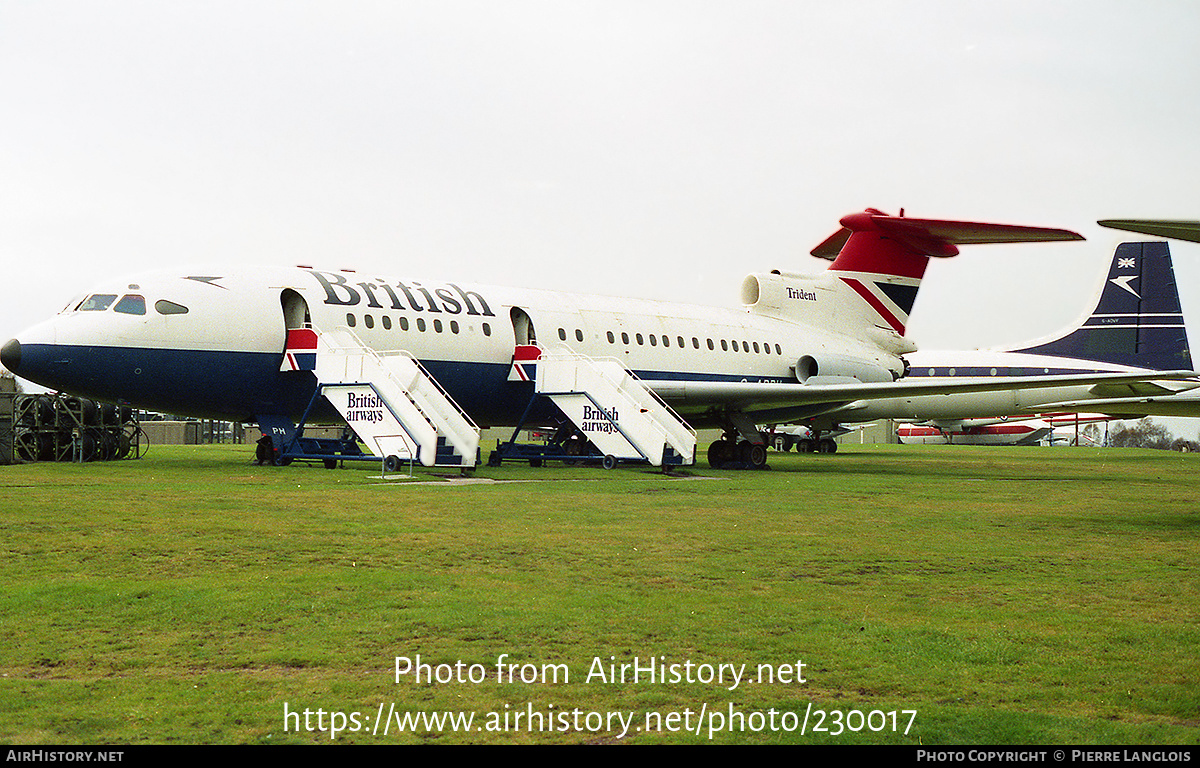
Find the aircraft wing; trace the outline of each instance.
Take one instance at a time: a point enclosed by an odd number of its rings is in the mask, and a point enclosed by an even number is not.
[[[1194,242],[1200,242],[1200,221],[1162,220],[1103,220],[1096,223],[1106,227],[1121,230]]]
[[[647,382],[663,400],[687,403],[720,403],[750,412],[773,408],[824,406],[834,408],[852,401],[925,395],[949,394],[1072,386],[1134,384],[1155,380],[1187,379],[1199,375],[1196,371],[1145,371],[1133,373],[1109,373],[993,378],[972,378],[959,381],[923,381],[918,379],[878,383],[862,383],[849,378],[846,383],[788,383],[653,381]],[[1045,408],[1063,410],[1056,403]]]
[[[1136,418],[1153,416],[1200,417],[1200,398],[1189,395],[1171,395],[1158,397],[1133,397],[1075,401],[1048,404],[1044,407],[1059,410],[1070,410],[1085,409],[1090,412],[1101,413],[1108,415]]]

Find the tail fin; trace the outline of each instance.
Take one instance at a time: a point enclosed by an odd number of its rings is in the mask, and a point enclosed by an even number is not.
[[[1193,367],[1168,242],[1145,242],[1141,243],[1122,243],[1117,248],[1095,309],[1077,328],[1054,340],[1013,351],[1049,356],[1077,358],[1140,368],[1163,370],[1185,370]]]
[[[968,222],[904,218],[903,213],[894,217],[874,209],[841,218],[842,229],[811,251],[812,255],[833,260],[829,269],[858,294],[888,326],[900,335],[904,333],[929,257],[950,257],[958,254],[957,245],[976,244],[1083,240],[1080,235],[1066,230]]]

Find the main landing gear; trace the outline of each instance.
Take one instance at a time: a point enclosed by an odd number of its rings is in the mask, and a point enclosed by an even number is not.
[[[712,443],[708,451],[708,459],[711,466],[716,469],[765,469],[767,460],[767,455],[765,442],[754,443],[748,440],[740,439],[736,431],[727,431],[722,438]]]

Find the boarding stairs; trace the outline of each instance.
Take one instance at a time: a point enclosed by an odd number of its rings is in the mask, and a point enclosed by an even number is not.
[[[537,362],[534,392],[550,399],[604,456],[606,465],[612,460],[644,460],[654,466],[692,464],[695,459],[696,434],[680,417],[619,361],[612,359],[596,359],[564,350],[543,350]]]
[[[397,460],[415,460],[426,466],[474,467],[478,463],[480,430],[437,383],[418,361],[406,352],[378,352],[368,347],[349,328],[343,328],[319,333],[315,371],[322,394],[338,411],[362,441],[391,463]]]

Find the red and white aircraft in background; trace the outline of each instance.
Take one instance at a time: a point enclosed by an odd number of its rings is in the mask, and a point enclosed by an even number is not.
[[[899,424],[896,429],[896,435],[902,444],[939,445],[943,444],[1000,446],[1052,444],[1077,445],[1090,442],[1080,429],[1082,425],[1112,421],[1114,417],[1102,414],[1052,413],[1035,417],[963,419],[956,428],[945,428],[930,424]]]

